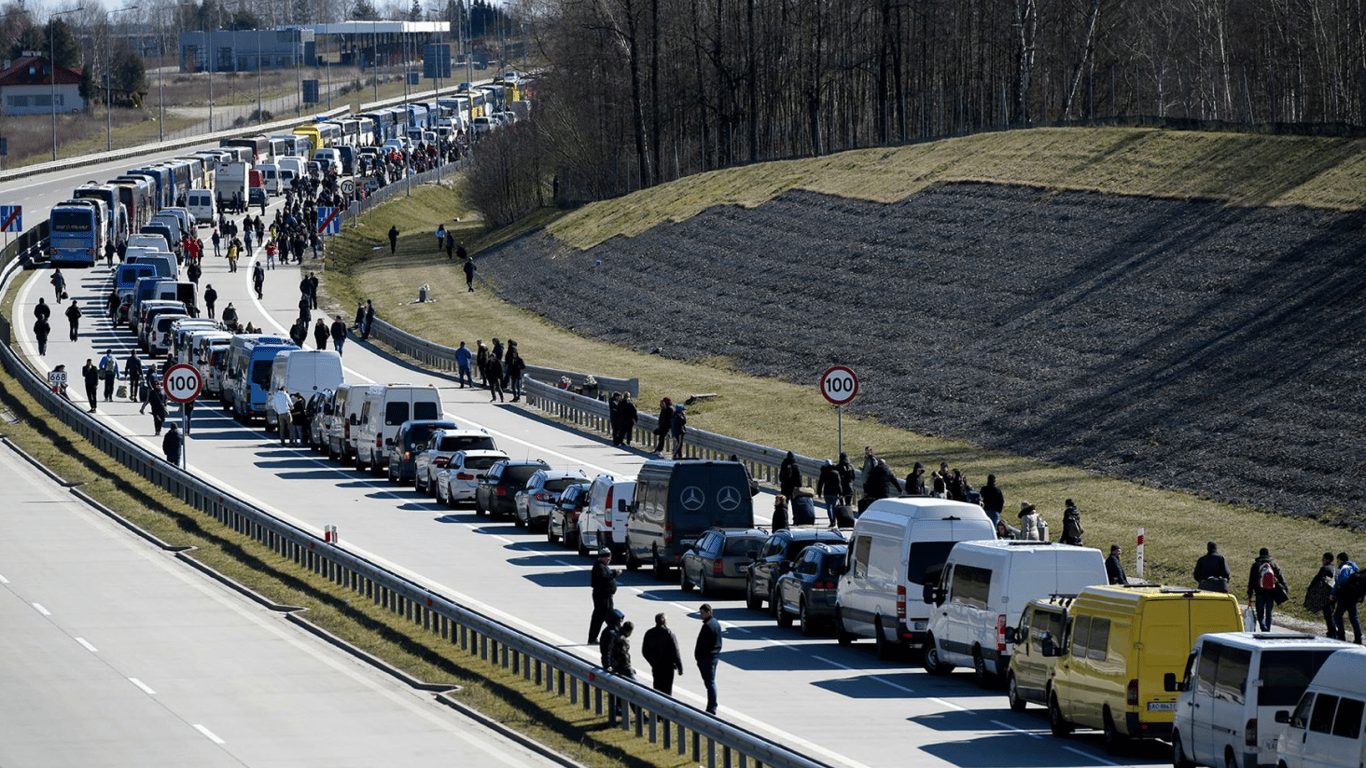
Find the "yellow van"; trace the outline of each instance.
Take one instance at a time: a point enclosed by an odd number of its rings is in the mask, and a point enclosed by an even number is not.
[[[1206,633],[1243,631],[1242,607],[1233,595],[1180,588],[1147,585],[1143,586],[1094,586],[1084,588],[1070,606],[1072,621],[1066,641],[1067,648],[1058,662],[1048,701],[1051,730],[1055,736],[1066,737],[1077,727],[1102,729],[1107,752],[1119,753],[1130,738],[1167,738],[1171,733],[1177,694],[1164,691],[1164,675],[1170,672],[1180,677],[1197,638]]]

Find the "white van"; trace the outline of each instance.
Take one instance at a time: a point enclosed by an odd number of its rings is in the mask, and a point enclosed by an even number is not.
[[[327,432],[329,456],[344,464],[354,460],[356,453],[356,441],[359,431],[359,419],[367,388],[361,385],[343,383],[334,389],[333,402],[333,423]]]
[[[633,479],[622,478],[609,473],[598,474],[591,484],[588,501],[580,515],[579,554],[586,555],[602,547],[608,547],[619,555],[625,552],[629,505],[632,501],[636,484]]]
[[[1277,767],[1282,768],[1358,768],[1366,763],[1366,737],[1363,733],[1363,711],[1366,707],[1366,648],[1348,647],[1333,654],[1317,672],[1293,711],[1279,710],[1274,715],[1275,722],[1288,726],[1277,741]]]
[[[890,660],[902,650],[922,647],[927,636],[930,608],[923,598],[925,584],[936,584],[951,549],[959,541],[995,540],[995,526],[979,505],[927,497],[902,497],[875,500],[857,520],[850,539],[847,570],[839,579],[836,601],[836,634],[842,646],[858,638],[875,638],[879,657]]]
[[[342,171],[342,162],[340,154],[338,150],[334,148],[323,148],[315,151],[313,155],[312,160],[318,164],[321,172],[325,174],[330,170],[334,171],[340,175]]]
[[[279,171],[279,167],[274,163],[263,163],[256,166],[257,170],[261,171],[262,177],[262,183],[268,194],[274,195],[278,195],[283,193]]]
[[[278,353],[272,363],[269,392],[273,394],[282,388],[289,393],[302,395],[306,401],[316,392],[323,389],[335,389],[344,379],[340,356],[336,351],[292,349]],[[275,428],[278,416],[271,407],[264,412],[267,432]]]
[[[300,157],[288,156],[284,156],[276,159],[276,163],[281,173],[281,186],[288,190],[289,184],[293,179],[304,177],[305,172],[306,160]],[[287,176],[285,172],[289,172]]]
[[[985,686],[1003,679],[1010,662],[1010,646],[1006,640],[1006,629],[1017,625],[1022,611],[1029,601],[1061,594],[1075,594],[1087,586],[1107,583],[1103,556],[1098,549],[1036,541],[992,540],[959,542],[952,547],[938,583],[925,585],[924,599],[933,605],[925,645],[924,667],[933,674],[945,674],[955,666],[972,666],[978,683]]]
[[[360,411],[358,427],[352,427],[356,437],[356,470],[370,469],[375,474],[386,466],[388,450],[399,427],[408,420],[435,420],[441,418],[442,406],[439,393],[434,386],[419,386],[406,383],[372,385],[366,389]]]
[[[187,196],[187,208],[195,221],[196,227],[213,223],[215,216],[215,204],[213,191],[208,189],[190,189]]]
[[[191,338],[190,362],[199,370],[204,382],[204,387],[206,395],[216,395],[222,392],[222,366],[217,364],[222,357],[226,355],[231,343],[233,334],[227,331],[208,331],[206,332],[196,332]]]

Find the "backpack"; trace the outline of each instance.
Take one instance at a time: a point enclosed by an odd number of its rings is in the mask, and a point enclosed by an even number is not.
[[[1276,580],[1274,571],[1269,561],[1265,561],[1260,564],[1258,572],[1258,585],[1260,590],[1270,591],[1276,589]]]

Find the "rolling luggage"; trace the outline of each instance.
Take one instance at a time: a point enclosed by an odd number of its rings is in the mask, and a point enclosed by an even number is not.
[[[852,528],[858,515],[857,510],[853,505],[842,504],[837,506],[835,510],[836,516],[836,525],[840,528]]]
[[[790,501],[792,516],[791,524],[799,526],[804,525],[811,525],[815,523],[815,505],[813,496],[799,494]]]

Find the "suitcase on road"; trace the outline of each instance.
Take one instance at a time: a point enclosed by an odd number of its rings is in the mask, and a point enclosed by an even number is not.
[[[858,515],[856,508],[851,505],[838,505],[835,510],[837,527],[842,528],[852,528]]]

